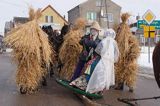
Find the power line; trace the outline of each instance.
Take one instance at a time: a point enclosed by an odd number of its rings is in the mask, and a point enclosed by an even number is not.
[[[109,28],[109,23],[108,10],[108,5],[106,0],[105,1],[105,8],[106,12],[107,24],[108,30]]]

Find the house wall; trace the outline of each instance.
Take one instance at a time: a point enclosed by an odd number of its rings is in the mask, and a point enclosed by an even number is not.
[[[74,24],[75,20],[80,17],[80,10],[78,9],[80,9],[78,5],[77,7],[76,7],[68,12],[68,19],[69,23]]]
[[[100,0],[90,0],[86,1],[87,2],[81,4],[78,6],[76,6],[80,8],[79,9],[75,8],[74,8],[70,11],[68,12],[68,16],[69,22],[73,22],[71,21],[76,20],[74,19],[78,17],[82,17],[86,19],[87,19],[87,12],[95,12],[97,14],[96,17],[96,21],[98,21],[102,28],[106,28],[107,26],[107,21],[105,21],[105,19],[100,16],[100,7],[96,5],[96,2]],[[113,15],[113,22],[109,22],[109,26],[110,28],[114,28],[114,26],[120,23],[120,17],[121,7],[116,4],[110,0],[107,0],[107,7],[108,13],[112,13]],[[105,14],[106,9],[107,8],[103,7],[102,8]],[[92,20],[88,20],[88,22],[89,24],[93,22]],[[101,4],[105,4],[105,0],[101,1],[104,2]]]
[[[61,27],[65,24],[63,23],[68,24],[54,11],[53,10],[51,7],[49,7],[42,12],[42,16],[40,17],[39,22],[41,24],[46,23],[45,16],[53,16],[53,23],[56,24],[60,25]]]

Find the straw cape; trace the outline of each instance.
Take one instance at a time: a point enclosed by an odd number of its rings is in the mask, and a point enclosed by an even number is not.
[[[17,85],[19,86],[21,91],[28,93],[32,93],[36,90],[42,79],[42,77],[46,75],[47,73],[46,66],[50,63],[51,59],[51,54],[54,54],[54,51],[52,51],[46,33],[42,31],[38,24],[38,19],[41,15],[41,14],[40,10],[34,11],[35,10],[31,8],[29,12],[29,16],[30,21],[28,23],[18,26],[18,28],[12,30],[5,39],[6,46],[7,45],[9,45],[13,50],[12,55],[13,61],[17,64],[17,68],[16,81]]]
[[[139,44],[135,36],[133,36],[128,25],[127,24],[128,18],[131,16],[127,13],[125,13],[121,15],[122,22],[119,26],[117,31],[116,40],[117,41],[120,53],[119,61],[118,62],[115,66],[116,74],[116,83],[124,83],[129,87],[134,87],[135,85],[136,78],[137,72],[137,59],[140,53]]]
[[[60,50],[59,55],[60,59],[63,64],[63,66],[59,74],[61,76],[59,77],[66,80],[70,80],[73,75],[74,71],[74,70],[79,59],[79,56],[82,50],[82,46],[79,44],[79,40],[80,41],[82,36],[84,35],[84,31],[83,30],[85,27],[85,20],[81,18],[77,19],[74,26],[66,36],[65,34],[64,41]]]

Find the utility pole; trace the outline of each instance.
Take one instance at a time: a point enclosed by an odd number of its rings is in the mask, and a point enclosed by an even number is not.
[[[109,28],[109,24],[108,13],[108,9],[107,0],[101,0],[100,3],[100,7],[99,5],[100,9],[99,19],[99,23],[102,27],[101,23],[102,25],[101,21],[102,17],[104,19],[105,17],[107,21],[106,25],[107,23],[107,28]],[[103,9],[104,7],[105,9],[105,14],[104,16]]]
[[[99,5],[100,8],[98,16],[99,14],[99,23],[101,27],[101,19],[102,15],[101,17],[102,5],[102,0],[100,2],[100,7]]]
[[[109,29],[109,25],[108,12],[108,6],[107,8],[108,4],[107,6],[107,0],[105,0],[105,7],[106,13],[107,25],[108,29]]]

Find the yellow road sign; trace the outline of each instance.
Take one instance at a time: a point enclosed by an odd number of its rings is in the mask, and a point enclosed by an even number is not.
[[[150,31],[149,30],[149,26],[143,26],[143,28],[144,32]]]
[[[149,32],[144,32],[144,36],[145,38],[149,38]],[[150,32],[150,38],[154,38],[155,36],[155,32]]]
[[[149,24],[150,24],[154,21],[156,17],[151,10],[147,10],[147,12],[143,15],[143,19]]]
[[[155,31],[155,26],[150,26],[150,31]]]
[[[153,38],[155,37],[155,27],[153,26],[145,26],[143,27],[144,33],[144,37],[147,38],[149,37],[149,33],[151,38]]]
[[[144,31],[155,31],[155,26],[143,26]]]

